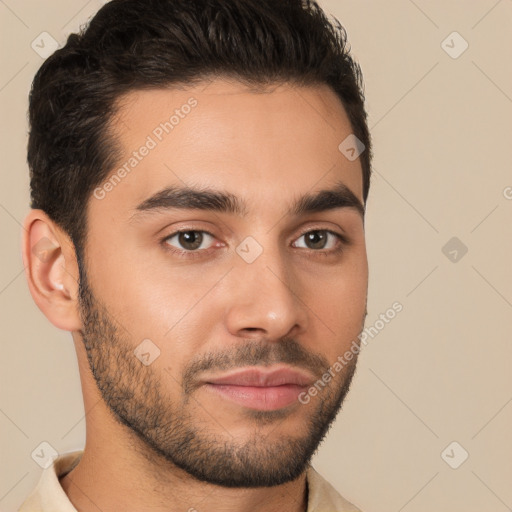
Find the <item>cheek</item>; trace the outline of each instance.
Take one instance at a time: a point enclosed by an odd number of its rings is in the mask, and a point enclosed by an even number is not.
[[[334,267],[319,280],[317,276],[305,285],[309,289],[307,303],[314,313],[310,317],[311,321],[317,323],[319,331],[323,332],[326,337],[325,348],[335,357],[344,351],[360,333],[366,310],[368,279],[368,266],[365,252],[361,250],[355,252],[343,262],[338,269]]]
[[[355,333],[358,334],[365,310],[366,302],[366,284],[360,283],[347,282],[347,279],[332,279],[329,283],[325,285],[316,294],[312,296],[311,302],[313,311],[317,314],[319,321],[323,322],[330,330],[331,335],[339,339],[345,339]]]
[[[134,327],[133,331],[145,334],[142,330],[157,331],[160,337],[164,334],[200,299],[202,287],[199,275],[191,275],[186,266],[180,264],[168,257],[157,241],[139,243],[133,234],[122,235],[120,230],[96,228],[93,250],[89,250],[88,273],[93,284],[95,295],[102,300],[116,319]]]
[[[213,267],[208,271],[198,271],[199,266],[177,264],[165,259],[165,255],[155,253],[150,255],[151,249],[147,251],[135,247],[130,249],[118,247],[117,258],[97,259],[95,276],[99,296],[116,322],[122,326],[121,330],[135,348],[148,339],[156,345],[160,351],[159,356],[152,365],[153,370],[171,371],[172,375],[180,375],[182,369],[191,358],[199,353],[213,328],[212,323],[219,322],[219,316],[212,313],[212,303],[213,289],[224,273],[224,269]],[[174,379],[170,377],[169,385],[174,385]]]
[[[208,288],[206,285],[188,282],[181,277],[176,276],[180,271],[175,269],[172,276],[162,275],[161,271],[153,273],[145,269],[140,269],[123,291],[123,303],[119,309],[119,313],[129,327],[130,332],[139,337],[152,337],[164,346],[179,339],[181,331],[189,324],[198,303],[205,294]]]

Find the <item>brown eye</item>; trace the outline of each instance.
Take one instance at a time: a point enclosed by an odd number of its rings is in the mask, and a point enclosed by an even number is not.
[[[328,239],[328,235],[324,232],[318,231],[313,231],[304,235],[305,237],[305,242],[308,247],[312,249],[321,249],[325,248],[326,243]]]
[[[302,234],[300,238],[305,238],[305,246],[297,246],[313,250],[335,249],[336,243],[343,240],[341,236],[337,233],[325,229],[323,230],[312,230]],[[334,239],[331,243],[331,247],[326,247],[329,241],[329,238]]]
[[[208,249],[208,247],[201,247],[203,243],[207,237],[213,238],[213,236],[205,231],[197,230],[188,230],[186,231],[179,231],[169,236],[165,239],[166,243],[180,250],[191,251],[196,251],[201,248],[202,249]],[[177,246],[169,242],[176,237],[176,240],[179,245]]]

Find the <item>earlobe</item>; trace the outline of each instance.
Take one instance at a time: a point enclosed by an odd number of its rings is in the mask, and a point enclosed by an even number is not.
[[[81,330],[82,326],[78,310],[78,269],[74,247],[66,233],[48,217],[44,210],[32,209],[24,220],[22,239],[22,254],[28,286],[35,303],[52,324],[61,329],[69,331]]]

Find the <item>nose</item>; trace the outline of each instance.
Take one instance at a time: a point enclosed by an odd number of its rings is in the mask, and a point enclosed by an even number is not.
[[[231,274],[232,284],[230,288],[231,294],[225,319],[229,332],[233,335],[238,337],[259,339],[263,337],[273,340],[278,340],[283,337],[289,337],[296,336],[307,329],[308,309],[302,299],[299,280],[294,276],[291,268],[279,259],[267,255],[261,257],[251,264],[240,262]]]

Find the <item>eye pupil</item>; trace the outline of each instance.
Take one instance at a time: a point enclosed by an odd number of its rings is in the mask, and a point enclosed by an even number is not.
[[[327,239],[327,234],[321,231],[311,231],[306,236],[306,243],[308,247],[314,249],[323,248]],[[316,246],[320,243],[320,247]],[[310,245],[310,241],[311,242],[313,246]]]

